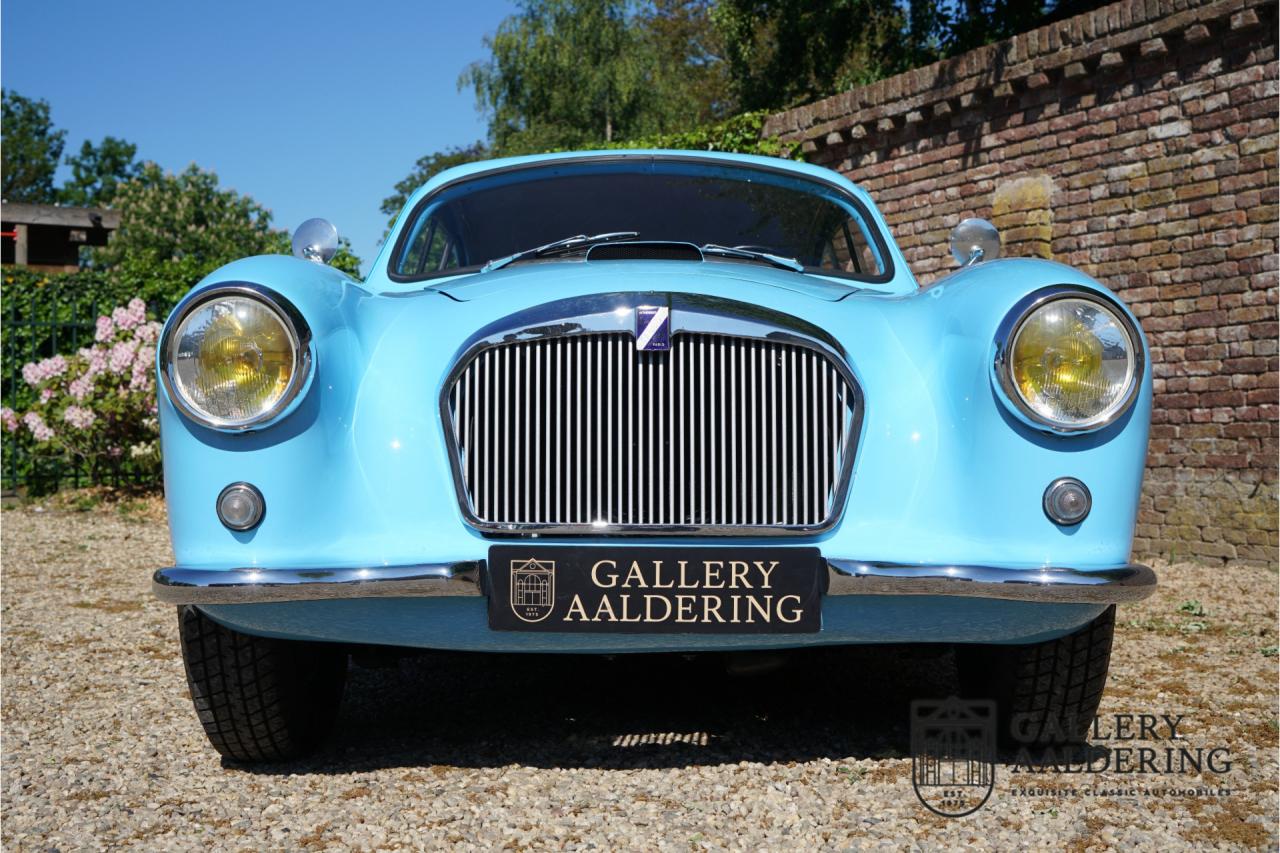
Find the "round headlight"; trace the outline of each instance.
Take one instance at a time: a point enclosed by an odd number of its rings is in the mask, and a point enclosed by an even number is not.
[[[1120,416],[1135,396],[1142,369],[1140,340],[1136,330],[1120,310],[1092,294],[1074,289],[1045,294],[1033,294],[1028,304],[1018,306],[1010,316],[1015,319],[1009,332],[1003,335],[998,367],[1000,381],[1009,399],[1031,420],[1064,431],[1090,430],[1103,426]]]
[[[273,418],[286,408],[305,382],[310,365],[306,327],[296,313],[264,295],[244,288],[214,292],[194,302],[166,336],[164,355],[166,359],[165,379],[172,398],[188,415],[206,425],[221,429],[244,429]]]

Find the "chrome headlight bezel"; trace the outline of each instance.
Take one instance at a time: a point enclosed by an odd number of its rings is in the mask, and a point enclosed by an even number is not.
[[[1030,293],[1017,302],[1002,319],[996,334],[992,378],[999,397],[1009,410],[1024,423],[1037,429],[1064,435],[1094,432],[1113,424],[1132,407],[1142,383],[1146,362],[1141,333],[1129,314],[1118,302],[1090,289],[1074,285],[1053,285]],[[1035,410],[1024,400],[1013,378],[1012,348],[1025,321],[1034,313],[1048,304],[1061,299],[1076,299],[1095,303],[1111,314],[1127,337],[1133,361],[1133,368],[1127,389],[1112,405],[1087,421],[1067,422],[1052,419]]]
[[[158,350],[158,372],[168,399],[185,417],[205,427],[224,432],[244,432],[270,426],[293,410],[310,384],[313,371],[312,336],[310,328],[296,306],[272,289],[249,282],[230,282],[218,284],[192,294],[175,309],[165,326]],[[277,316],[289,336],[295,360],[295,368],[285,391],[271,408],[251,418],[239,420],[218,417],[199,408],[184,396],[174,376],[175,361],[173,349],[178,339],[177,333],[193,313],[210,302],[228,296],[247,297],[260,303]]]

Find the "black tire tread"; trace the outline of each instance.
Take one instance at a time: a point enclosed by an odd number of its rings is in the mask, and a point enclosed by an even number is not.
[[[1015,724],[1019,735],[1013,739],[1039,744],[1063,740],[1080,743],[1087,734],[1100,704],[1105,687],[1114,635],[1115,609],[1113,604],[1094,620],[1071,634],[1041,643],[1018,646],[977,646],[959,648],[957,662],[966,692],[975,697],[980,695],[996,699],[1001,719],[1001,735],[1008,735]]]
[[[187,681],[197,715],[211,744],[222,755],[232,760],[248,762],[288,760],[309,752],[325,737],[335,721],[345,680],[346,654],[334,646],[264,638],[233,631],[211,620],[193,606],[179,607],[179,626]]]

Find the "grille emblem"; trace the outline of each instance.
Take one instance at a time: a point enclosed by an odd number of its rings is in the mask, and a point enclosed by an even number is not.
[[[670,309],[665,306],[659,307],[641,306],[636,309],[636,349],[643,352],[652,351],[666,351],[670,349]]]

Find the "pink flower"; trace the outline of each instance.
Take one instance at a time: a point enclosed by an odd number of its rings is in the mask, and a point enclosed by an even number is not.
[[[107,351],[102,348],[95,348],[90,351],[88,359],[87,374],[92,376],[105,372],[107,368]]]
[[[155,351],[153,347],[143,345],[139,348],[133,365],[131,378],[129,386],[131,390],[148,391],[151,387],[151,372]]]
[[[126,372],[133,364],[135,352],[133,343],[129,341],[122,341],[115,344],[111,349],[107,357],[107,365],[110,371],[117,374]]]
[[[0,423],[6,431],[11,433],[17,431],[19,427],[19,422],[14,410],[8,407],[0,407]]]
[[[55,393],[52,388],[45,388],[41,391],[40,400],[41,403],[46,403],[53,398]]]
[[[64,373],[67,368],[67,363],[64,357],[59,354],[47,359],[43,359],[39,362],[25,364],[22,371],[24,380],[33,387],[46,380]]]
[[[23,417],[23,422],[28,428],[37,441],[45,442],[51,439],[55,436],[53,430],[47,425],[39,414],[35,412],[28,412]]]
[[[114,336],[115,330],[115,326],[111,317],[103,315],[99,317],[96,322],[95,341],[100,342],[107,342]]]
[[[117,307],[112,311],[111,319],[119,329],[128,330],[136,328],[145,322],[146,304],[140,299],[136,297],[129,302],[128,307]]]
[[[83,401],[92,393],[94,386],[94,378],[93,374],[87,372],[68,384],[68,391],[73,398],[77,401]]]
[[[79,429],[85,429],[92,425],[96,420],[96,416],[92,410],[82,407],[73,405],[68,407],[64,412],[64,421]]]
[[[140,341],[147,343],[153,343],[158,339],[161,328],[161,324],[156,322],[149,322],[143,324],[136,329],[135,334],[135,338]]]
[[[92,425],[96,420],[96,416],[92,410],[74,405],[69,407],[64,411],[63,420],[78,429],[86,429]]]

